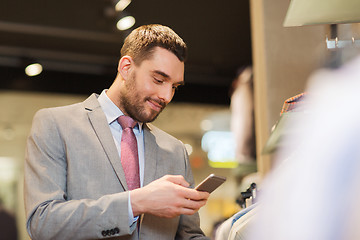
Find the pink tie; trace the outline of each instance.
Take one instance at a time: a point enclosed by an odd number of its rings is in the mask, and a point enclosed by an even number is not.
[[[117,119],[123,130],[121,141],[121,161],[124,171],[127,184],[129,191],[140,187],[139,166],[138,154],[137,141],[133,129],[137,122],[131,118],[127,116],[121,116]]]

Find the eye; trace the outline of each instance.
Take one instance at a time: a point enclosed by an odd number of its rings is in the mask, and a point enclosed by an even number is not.
[[[154,77],[155,78],[153,78],[156,83],[161,84],[165,81],[158,79]]]

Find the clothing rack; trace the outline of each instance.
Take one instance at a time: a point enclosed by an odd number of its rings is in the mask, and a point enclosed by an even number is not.
[[[236,200],[237,204],[238,204],[244,209],[242,209],[227,219],[217,228],[215,232],[215,237],[212,239],[219,240],[232,240],[247,239],[248,233],[248,227],[249,223],[253,221],[253,219],[257,212],[257,206],[259,203],[253,201],[257,198],[258,189],[256,183],[251,183],[249,187],[246,191],[240,193],[240,196]]]
[[[240,195],[236,200],[237,203],[243,208],[245,208],[252,204],[257,197],[257,187],[256,183],[251,183],[249,188],[245,191],[240,193]]]

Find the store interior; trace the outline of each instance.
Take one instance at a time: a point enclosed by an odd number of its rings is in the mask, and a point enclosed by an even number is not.
[[[227,181],[212,193],[206,205],[200,209],[201,227],[207,236],[212,237],[216,223],[227,219],[242,209],[239,198],[254,183],[260,188],[274,168],[277,159],[278,139],[274,139],[274,130],[281,119],[280,114],[284,106],[284,101],[306,91],[309,79],[315,71],[328,65],[335,53],[326,46],[326,37],[332,37],[334,25],[326,24],[310,24],[306,26],[283,26],[289,8],[290,0],[276,0],[272,1],[258,0],[245,1],[231,0],[220,3],[216,1],[166,1],[162,0],[148,1],[130,1],[123,10],[116,9],[116,1],[109,0],[65,1],[30,0],[24,1],[2,0],[0,4],[0,107],[2,111],[0,118],[0,197],[1,209],[11,217],[16,229],[16,239],[23,240],[30,239],[27,233],[23,197],[23,170],[26,141],[35,112],[42,108],[61,106],[83,101],[93,92],[98,93],[109,87],[116,75],[116,67],[123,40],[132,29],[143,24],[158,23],[169,26],[182,36],[189,49],[189,55],[185,67],[185,85],[177,91],[173,100],[153,124],[179,139],[186,145],[196,184],[212,173],[227,177]],[[350,39],[360,32],[357,23],[337,25],[337,34],[348,39],[347,33],[351,31]],[[127,30],[116,29],[117,20],[126,15],[135,17],[135,24]],[[42,64],[42,72],[33,76],[26,75],[25,68],[32,63]],[[246,87],[249,94],[245,100],[242,92]],[[247,149],[238,155],[239,146]],[[245,74],[251,65],[250,75]],[[268,144],[273,144],[271,151]]]

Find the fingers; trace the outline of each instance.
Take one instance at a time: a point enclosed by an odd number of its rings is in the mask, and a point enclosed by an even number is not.
[[[176,189],[178,193],[178,195],[186,199],[190,199],[196,201],[207,200],[210,195],[208,192],[204,192],[198,191],[194,189],[188,188],[181,186],[176,186]]]
[[[184,178],[182,175],[165,175],[163,178],[168,181],[180,186],[176,189],[178,190],[180,195],[186,199],[190,199],[198,201],[200,200],[204,200],[208,199],[209,195],[209,193],[195,190],[196,189],[192,189],[188,188],[190,185]]]
[[[195,213],[202,207],[206,204],[207,200],[193,201],[195,200],[188,199],[183,200],[185,201],[180,209],[181,214],[190,215],[194,214]]]
[[[184,178],[182,175],[165,175],[163,178],[169,181],[178,185],[180,185],[184,187],[189,187],[190,185]]]
[[[180,214],[191,215],[197,212],[201,207],[205,205],[210,193],[202,192],[189,188],[189,183],[180,175],[167,175],[141,188],[133,190],[130,193],[132,207],[134,215],[135,216],[145,213],[149,213],[161,217],[171,218],[180,215]]]
[[[189,197],[190,199],[199,201],[200,200],[207,200],[209,198],[210,194],[207,192],[198,191],[194,189],[187,189],[192,191],[187,192],[189,193]]]
[[[207,201],[206,199],[197,201],[190,199],[184,199],[184,203],[182,205],[183,208],[191,209],[196,211],[198,210],[205,205]]]
[[[196,213],[202,207],[206,204],[206,200],[196,201],[189,199],[182,199],[181,201],[177,201],[173,202],[173,206],[170,209],[172,210],[164,217],[171,217],[169,218],[175,217],[179,215],[192,215]]]

